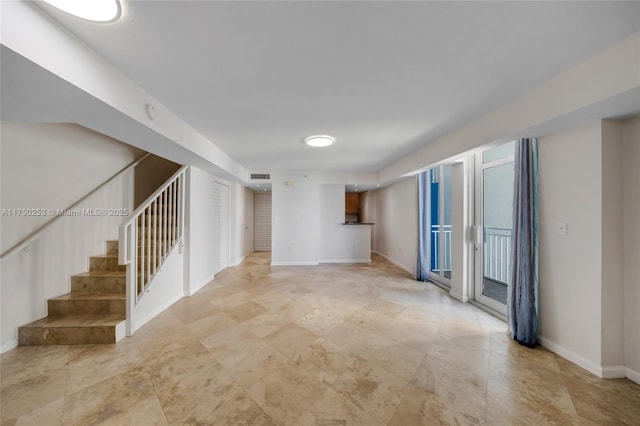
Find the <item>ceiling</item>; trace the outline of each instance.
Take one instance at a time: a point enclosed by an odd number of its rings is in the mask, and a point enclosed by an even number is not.
[[[243,166],[253,172],[270,172],[275,170],[378,171],[432,141],[512,99],[581,60],[640,30],[640,2],[314,2],[124,1],[122,20],[111,24],[92,24],[46,8],[48,13]],[[330,134],[337,139],[332,147],[320,149],[305,146],[302,139],[313,134]]]

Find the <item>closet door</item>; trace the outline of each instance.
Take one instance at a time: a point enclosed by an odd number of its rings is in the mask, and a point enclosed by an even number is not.
[[[229,220],[229,187],[222,183],[214,182],[214,219],[213,228],[215,241],[218,249],[216,258],[214,260],[216,274],[229,266],[230,241]]]
[[[245,207],[244,209],[243,244],[243,256],[247,256],[254,251],[254,216],[255,212],[254,203],[254,192],[245,188],[244,193],[244,203]]]
[[[255,231],[254,240],[254,251],[271,251],[271,235],[272,231],[271,226],[271,208],[272,206],[271,193],[256,193],[254,197],[254,205],[255,209],[254,220],[255,222],[254,227]]]

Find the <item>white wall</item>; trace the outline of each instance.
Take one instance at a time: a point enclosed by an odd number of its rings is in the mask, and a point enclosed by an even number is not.
[[[623,210],[624,284],[624,356],[627,369],[627,376],[640,384],[640,251],[640,121],[640,116],[624,121],[622,138],[623,184]]]
[[[372,225],[342,225],[345,218],[345,185],[333,184],[322,184],[320,190],[322,210],[320,228],[321,243],[320,254],[320,263],[335,263],[370,262],[371,258],[371,241],[370,234]]]
[[[417,190],[415,177],[411,177],[379,190],[375,191],[375,229],[374,250],[409,272],[414,273],[417,249]]]
[[[214,202],[213,198],[215,177],[193,166],[189,170],[187,182],[188,187],[186,201],[185,234],[186,238],[185,245],[187,256],[188,268],[185,278],[185,295],[191,295],[212,280],[217,271],[216,266],[219,253],[219,242],[215,240],[214,220]]]
[[[2,169],[1,173],[2,185],[1,208],[46,208],[63,209],[69,206],[107,180],[121,169],[142,156],[142,152],[130,146],[80,126],[72,124],[1,122]],[[26,237],[40,226],[52,219],[52,215],[20,217],[2,215],[1,221],[2,231],[0,250],[3,252]]]
[[[624,364],[624,306],[623,231],[622,213],[623,203],[622,193],[623,189],[622,162],[622,123],[618,121],[610,121],[606,120],[601,122],[602,154],[602,219],[601,230],[602,246],[601,250],[602,256],[601,296],[602,300],[602,332],[601,365],[609,369],[622,369],[619,373],[613,374],[625,377]]]
[[[633,147],[623,145],[623,123],[617,121],[597,120],[564,132],[544,137],[540,141],[540,299],[541,339],[544,345],[602,377],[623,377],[627,375],[626,369],[633,358],[625,355],[625,349],[637,345],[639,320],[633,318],[630,310],[637,311],[637,305],[629,306],[627,301],[634,298],[633,278],[628,280],[629,251],[636,256],[632,262],[637,264],[638,254],[632,247],[639,240],[633,233],[636,220],[626,221],[629,200],[633,200],[629,185],[636,191],[640,182],[634,175],[623,168],[623,160],[627,155],[633,160]],[[567,235],[559,235],[556,231],[559,223],[567,223]],[[625,334],[625,329],[630,326],[635,331]],[[637,169],[637,163],[633,163],[632,169]]]
[[[1,132],[1,209],[24,208],[64,209],[85,195],[132,162],[141,152],[112,139],[73,124],[44,124],[3,122]],[[21,251],[1,262],[1,323],[0,336],[3,352],[16,344],[16,327],[46,316],[46,299],[70,292],[70,275],[88,271],[89,256],[105,254],[105,241],[117,239],[119,225],[125,217],[88,217],[64,216],[50,227],[48,232],[29,246],[30,254]],[[95,209],[126,208],[131,211],[133,204],[133,170],[124,174],[83,202],[79,207]],[[2,217],[0,240],[4,251],[53,217],[48,215],[40,218]]]
[[[284,172],[272,174],[272,265],[310,265],[317,264],[321,254],[320,223],[324,208],[321,204],[321,186],[313,175],[297,172]]]
[[[361,262],[369,262],[371,249],[370,226],[345,226],[340,224],[344,222],[345,214],[345,184],[327,183],[327,175],[322,173],[300,172],[281,172],[272,174],[272,265],[315,265],[321,262],[334,263]]]
[[[426,141],[423,147],[385,168],[380,174],[380,181],[384,182],[407,174],[466,153],[470,150],[492,143],[505,142],[521,137],[561,131],[569,123],[578,123],[627,113],[637,107],[640,88],[640,74],[637,69],[640,56],[640,31],[627,38],[564,71],[515,99],[434,141]]]
[[[594,371],[601,365],[601,243],[602,197],[601,162],[601,126],[599,120],[571,130],[541,138],[539,142],[539,282],[540,336],[544,345]],[[568,235],[557,235],[556,230],[558,223],[567,223]]]
[[[243,239],[245,224],[245,217],[244,213],[246,197],[242,185],[227,182],[196,167],[190,166],[187,181],[188,193],[186,198],[185,235],[185,250],[188,266],[185,270],[184,295],[191,295],[211,281],[224,265],[220,265],[221,238],[216,228],[217,224],[214,194],[217,184],[229,185],[229,266],[234,266],[241,262],[244,257],[243,250],[245,250]]]
[[[133,330],[137,330],[145,324],[184,296],[182,277],[184,273],[184,252],[174,248],[154,277],[152,282],[134,309],[133,322]]]
[[[46,115],[49,121],[73,121],[130,143],[143,149],[183,164],[196,164],[211,171],[233,178],[244,180],[248,179],[248,171],[206,138],[87,45],[27,1],[1,2],[2,8],[0,30],[3,45],[45,69],[61,79],[48,79],[49,84],[54,81],[60,91],[48,90],[36,91],[39,101],[29,108],[20,104],[17,111],[12,111],[22,122]],[[50,105],[58,105],[59,100],[54,95],[73,96],[74,102],[69,102],[62,108],[51,108]],[[29,80],[35,73],[23,73],[13,77],[26,79],[23,84],[41,84],[41,82]],[[155,120],[148,119],[144,106],[148,102],[155,107]],[[12,92],[12,103],[19,104],[22,98],[28,99],[29,93],[25,93],[22,97]],[[7,88],[12,89],[20,85],[16,84]]]

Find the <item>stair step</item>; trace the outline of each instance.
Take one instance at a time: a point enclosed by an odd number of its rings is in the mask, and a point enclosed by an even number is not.
[[[111,256],[118,256],[119,250],[119,241],[115,240],[117,241],[108,241],[106,242],[106,246],[107,252],[106,250],[106,255]]]
[[[126,276],[124,271],[94,271],[75,275],[71,277],[71,293],[93,293],[97,292],[116,293],[126,293]]]
[[[48,300],[48,312],[50,317],[58,317],[66,315],[79,315],[83,314],[102,315],[126,315],[126,297],[125,293],[70,293],[65,295],[54,298]]]
[[[125,336],[125,317],[121,315],[106,315],[102,316],[90,315],[74,315],[59,318],[51,317],[44,318],[18,328],[18,338],[20,346],[43,345],[60,345],[93,344],[115,343]]]
[[[126,265],[118,265],[118,257],[116,256],[102,255],[104,256],[90,256],[90,271],[117,271],[126,272]]]

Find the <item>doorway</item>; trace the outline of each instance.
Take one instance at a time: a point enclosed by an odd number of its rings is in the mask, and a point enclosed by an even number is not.
[[[271,251],[272,218],[272,198],[270,192],[264,192],[262,193],[255,193],[254,198],[254,251]]]
[[[452,169],[451,165],[444,165],[433,168],[429,170],[429,185],[430,249],[430,280],[450,288],[451,278],[451,235],[451,183]]]
[[[476,155],[476,175],[475,182],[476,192],[475,221],[476,225],[475,258],[475,300],[486,307],[502,315],[506,315],[507,288],[509,280],[511,240],[515,141],[494,147]]]

